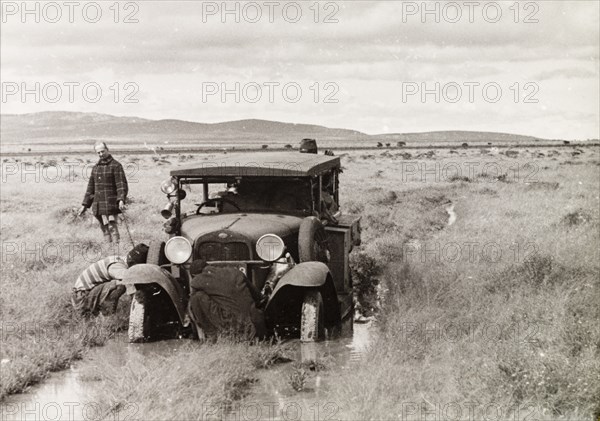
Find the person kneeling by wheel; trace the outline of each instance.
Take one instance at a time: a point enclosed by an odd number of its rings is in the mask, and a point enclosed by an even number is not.
[[[74,309],[84,316],[91,315],[96,315],[100,312],[104,315],[113,314],[116,310],[119,298],[123,295],[126,289],[125,285],[117,285],[116,281],[122,279],[127,269],[137,264],[145,263],[149,247],[145,244],[138,244],[125,256],[109,256],[94,263],[81,273],[74,285],[71,300]]]
[[[215,340],[219,333],[236,335],[245,339],[262,338],[266,335],[266,330],[263,312],[257,308],[257,303],[261,302],[262,296],[250,283],[244,274],[235,267],[227,266],[208,266],[205,260],[198,260],[193,262],[190,271],[193,276],[190,286],[191,292],[189,303],[189,311],[191,319],[195,323],[200,339],[208,338]]]

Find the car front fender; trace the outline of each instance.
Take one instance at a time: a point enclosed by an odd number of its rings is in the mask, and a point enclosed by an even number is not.
[[[156,284],[162,288],[168,295],[175,307],[181,322],[184,323],[186,312],[188,298],[180,284],[176,280],[168,271],[154,264],[138,264],[128,269],[123,278],[119,283],[125,285],[129,293],[132,286],[138,288],[144,285]]]
[[[288,272],[286,272],[278,282],[271,297],[275,296],[280,289],[289,285],[303,287],[319,287],[325,284],[329,273],[329,269],[327,265],[321,262],[312,261],[310,262],[305,262],[294,265]]]
[[[291,318],[299,317],[305,288],[311,288],[318,289],[321,293],[324,302],[325,318],[325,324],[328,326],[334,325],[340,321],[340,310],[337,295],[331,274],[327,265],[321,262],[311,261],[301,263],[296,265],[285,274],[279,281],[270,297],[265,310],[265,314],[268,324],[276,324],[278,319],[282,318],[284,313],[294,312],[299,314],[295,315],[286,314],[286,319],[291,316]]]

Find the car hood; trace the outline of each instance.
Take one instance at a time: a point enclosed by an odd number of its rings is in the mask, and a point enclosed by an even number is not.
[[[246,237],[254,242],[263,235],[267,233],[275,234],[281,237],[285,237],[298,232],[301,222],[303,218],[296,216],[273,214],[231,213],[232,214],[203,215],[190,217],[184,220],[182,226],[182,235],[193,240],[203,235],[217,231],[224,230],[230,230]]]

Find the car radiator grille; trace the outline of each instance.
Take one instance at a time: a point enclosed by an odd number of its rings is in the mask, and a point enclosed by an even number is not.
[[[247,245],[242,242],[231,242],[227,243],[215,242],[204,242],[198,246],[197,256],[208,261],[229,261],[250,260],[250,254]]]

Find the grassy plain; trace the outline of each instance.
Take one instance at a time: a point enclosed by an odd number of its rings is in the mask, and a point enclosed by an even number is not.
[[[326,399],[337,403],[340,419],[420,419],[424,416],[453,419],[479,419],[484,415],[494,419],[521,419],[532,413],[543,419],[588,419],[600,412],[600,360],[599,299],[600,158],[598,148],[505,150],[353,151],[343,156],[342,209],[363,215],[363,244],[353,260],[360,272],[357,281],[364,290],[363,311],[376,311],[381,332],[368,355],[351,371],[339,373]],[[100,231],[90,217],[79,219],[72,217],[85,189],[84,164],[95,157],[82,156],[75,165],[72,157],[57,157],[55,162],[30,157],[3,162],[1,214],[2,270],[0,309],[2,331],[0,396],[19,391],[83,355],[90,346],[100,345],[126,325],[128,305],[125,299],[115,317],[85,321],[70,312],[69,291],[79,272],[102,255]],[[156,362],[156,367],[144,367],[132,359],[124,371],[103,370],[104,380],[112,385],[105,398],[113,402],[142,402],[140,417],[159,419],[177,407],[182,417],[198,413],[200,402],[230,402],[252,384],[252,373],[263,350],[229,342],[203,347],[201,359],[194,347]],[[166,201],[157,186],[177,163],[211,158],[202,155],[116,156],[129,172],[131,202],[127,213],[129,227],[136,242],[161,238],[159,210]],[[160,385],[175,401],[158,401],[151,385]],[[170,371],[165,367],[181,367],[186,360],[194,363],[185,372]],[[458,216],[455,223],[447,227],[449,205]],[[225,352],[237,357],[234,365],[219,360]],[[61,177],[55,179],[56,168],[61,168]],[[201,377],[202,387],[193,387]]]
[[[385,224],[365,246],[383,265],[380,320],[381,334],[360,366],[336,379],[337,386],[329,398],[340,407],[340,419],[528,419],[596,419],[600,412],[600,335],[599,222],[600,169],[597,149],[582,156],[563,151],[521,151],[507,155],[460,156],[423,161],[424,169],[441,168],[429,174],[422,170],[399,180],[397,165],[380,157],[356,159],[357,165],[372,173],[386,189],[397,191],[397,198],[385,201],[387,194],[376,190],[371,182],[358,188],[352,197],[361,198],[356,207]],[[457,217],[455,224],[444,228],[402,209],[417,201],[452,200]],[[406,231],[408,226],[441,228],[420,236]],[[463,173],[444,176],[443,169],[457,164]],[[498,177],[490,170],[498,166],[506,171]],[[464,169],[470,164],[474,171],[470,174]],[[354,169],[347,175],[361,174]]]

